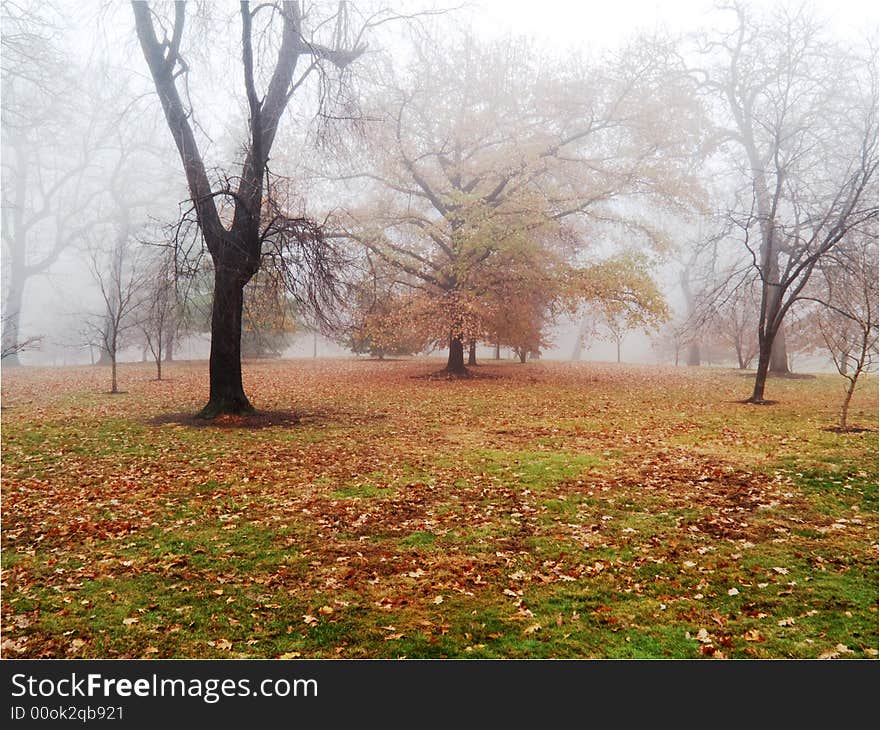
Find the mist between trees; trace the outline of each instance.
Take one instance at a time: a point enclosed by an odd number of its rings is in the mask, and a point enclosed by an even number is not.
[[[482,356],[582,358],[605,341],[608,359],[632,359],[633,333],[645,343],[637,358],[691,366],[711,364],[755,369],[750,402],[764,403],[769,373],[785,374],[806,356],[839,370],[847,386],[840,427],[859,375],[872,369],[877,351],[877,57],[869,38],[837,37],[806,6],[735,3],[716,7],[699,33],[634,35],[607,52],[548,48],[523,37],[487,38],[472,31],[467,10],[343,2],[232,5],[133,2],[128,4],[2,3],[3,366],[48,362],[64,349],[112,367],[112,392],[118,389],[116,362],[134,352],[161,364],[210,341],[207,417],[252,410],[240,377],[242,358],[281,356],[297,337],[304,355],[327,349],[384,358],[443,350],[448,377],[465,377]]]

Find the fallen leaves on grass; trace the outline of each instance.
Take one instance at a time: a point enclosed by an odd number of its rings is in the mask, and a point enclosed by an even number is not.
[[[200,656],[205,646],[226,654],[234,645],[250,656],[330,656],[460,655],[476,647],[490,655],[523,655],[524,650],[578,656],[602,650],[621,652],[613,637],[640,633],[656,644],[702,624],[690,649],[670,648],[677,656],[742,656],[817,651],[785,640],[785,633],[829,647],[860,645],[847,632],[877,633],[870,607],[848,596],[844,623],[820,643],[823,622],[801,621],[794,632],[759,630],[749,624],[775,614],[793,623],[812,605],[840,613],[807,579],[820,573],[829,580],[876,568],[875,466],[854,438],[817,431],[811,420],[832,388],[819,382],[773,384],[794,394],[767,411],[732,404],[739,383],[727,373],[532,363],[524,367],[484,366],[494,377],[445,382],[413,379],[433,364],[340,362],[248,364],[246,388],[257,406],[280,416],[200,425],[164,417],[200,400],[204,384],[203,365],[177,365],[168,384],[132,380],[126,399],[93,398],[96,370],[4,373],[4,400],[30,405],[3,412],[3,656],[81,655],[161,656]],[[809,467],[825,476],[815,494],[804,486]],[[750,602],[728,615],[726,595]],[[812,462],[792,464],[790,444]],[[317,626],[349,632],[329,640]],[[119,618],[125,606],[140,606],[137,617]],[[379,635],[374,626],[391,620],[397,628]],[[877,406],[860,404],[871,417]]]

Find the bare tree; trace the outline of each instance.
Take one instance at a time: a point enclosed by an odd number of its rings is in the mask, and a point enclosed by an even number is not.
[[[824,343],[838,371],[848,382],[840,409],[838,428],[847,430],[849,406],[860,376],[874,367],[878,348],[878,293],[878,248],[876,235],[870,236],[851,236],[834,253],[822,262],[822,273],[826,291],[820,302],[821,306],[815,314],[815,320]]]
[[[0,350],[0,359],[5,360],[10,357],[19,353],[39,348],[44,337],[38,335],[29,337],[22,340],[10,338],[9,340],[4,339],[2,343],[2,350]],[[2,319],[2,325],[5,331],[8,326],[7,321],[8,317],[5,314]]]
[[[765,386],[776,340],[788,312],[806,286],[818,264],[853,230],[877,220],[877,87],[874,57],[862,58],[823,39],[817,23],[803,7],[792,10],[778,6],[767,16],[753,15],[739,2],[727,7],[736,15],[736,28],[706,41],[702,48],[708,58],[723,58],[723,62],[697,72],[705,88],[723,104],[729,124],[725,131],[735,171],[745,183],[729,215],[749,256],[762,288],[758,321],[758,363],[751,403],[763,403]]]
[[[750,368],[758,354],[758,344],[756,334],[759,311],[760,294],[758,281],[745,282],[734,289],[731,296],[719,306],[715,307],[710,325],[717,341],[732,349],[736,356],[737,366],[741,371]]]
[[[155,182],[164,176],[156,173],[156,150],[149,145],[156,119],[140,108],[137,100],[124,99],[131,76],[125,69],[111,68],[105,60],[82,60],[72,53],[63,32],[63,14],[52,2],[23,4],[2,2],[3,25],[2,104],[2,136],[3,350],[10,353],[3,365],[15,364],[28,283],[37,276],[50,273],[62,256],[88,258],[76,249],[105,234],[106,226],[115,226],[120,206],[127,206],[129,216],[139,216],[147,203],[154,205],[170,187],[163,180],[160,191]],[[138,138],[134,138],[135,118]]]
[[[209,401],[199,415],[208,419],[223,413],[239,413],[254,410],[243,390],[241,374],[241,341],[243,289],[260,267],[265,245],[275,239],[289,243],[304,242],[316,256],[321,254],[320,229],[309,221],[290,217],[280,209],[267,207],[266,190],[269,157],[283,113],[294,94],[312,74],[329,65],[345,70],[364,50],[359,38],[346,48],[347,5],[341,2],[335,16],[315,24],[335,31],[332,45],[323,44],[306,34],[306,20],[299,2],[262,3],[252,8],[247,1],[240,4],[241,38],[241,68],[248,110],[247,137],[243,144],[244,159],[235,183],[227,178],[219,186],[211,185],[197,141],[192,110],[180,87],[187,83],[188,67],[181,50],[187,13],[185,3],[175,3],[173,19],[160,18],[147,2],[132,2],[138,39],[184,168],[197,223],[213,262],[214,284],[212,305]],[[275,62],[267,69],[262,69],[255,50],[272,48],[271,30],[275,30]],[[255,21],[263,21],[266,35],[256,39]],[[229,217],[221,215],[221,201],[230,204]],[[258,89],[261,80],[266,80],[265,90]]]
[[[131,333],[138,325],[137,313],[142,305],[145,273],[140,246],[132,238],[128,229],[123,227],[111,251],[96,251],[92,253],[90,265],[94,279],[99,289],[103,305],[101,313],[93,318],[89,324],[93,343],[98,345],[109,356],[111,368],[111,393],[118,394],[117,360],[120,349],[126,344]]]
[[[143,284],[144,288],[143,297],[137,319],[147,347],[156,363],[157,380],[162,380],[162,362],[168,358],[168,354],[177,331],[178,317],[178,280],[174,247],[167,246],[161,249],[159,254],[151,264],[144,278]]]
[[[3,44],[2,67],[2,174],[3,316],[2,345],[5,366],[18,365],[21,318],[27,281],[50,270],[62,253],[80,237],[88,224],[83,214],[95,191],[84,183],[88,164],[95,157],[102,133],[96,113],[84,114],[74,100],[82,94],[70,92],[78,87],[74,77],[64,65],[57,47],[59,42],[52,5],[24,8],[10,2],[2,2]]]
[[[690,337],[690,333],[685,320],[673,320],[660,327],[657,333],[652,339],[652,347],[663,358],[671,358],[675,367],[679,367],[682,352]]]

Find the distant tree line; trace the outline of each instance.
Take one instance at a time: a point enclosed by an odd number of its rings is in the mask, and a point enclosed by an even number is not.
[[[305,14],[299,2],[241,4],[233,16],[180,3],[167,6],[137,0],[124,15],[141,49],[142,63],[120,57],[123,39],[112,38],[105,57],[80,59],[65,36],[61,6],[3,4],[3,363],[10,366],[37,338],[22,337],[20,321],[27,282],[67,257],[90,270],[100,299],[83,328],[112,366],[112,390],[117,391],[116,360],[122,347],[137,343],[161,368],[185,333],[210,331],[209,393],[202,417],[251,411],[241,378],[241,358],[280,355],[295,331],[323,332],[358,352],[382,358],[443,348],[451,376],[467,376],[480,344],[510,348],[523,363],[549,346],[552,328],[564,319],[579,323],[573,358],[597,336],[615,342],[619,361],[629,331],[654,331],[671,361],[697,365],[719,356],[756,371],[749,403],[764,403],[768,374],[788,372],[791,353],[823,347],[849,384],[840,427],[858,378],[876,359],[877,105],[876,55],[870,44],[840,43],[805,7],[754,8],[738,1],[716,11],[720,29],[681,39],[643,35],[599,57],[555,56],[521,38],[482,41],[453,23],[455,12],[400,12],[345,3],[319,4]],[[677,265],[678,291],[672,306],[655,276]],[[217,141],[202,122],[208,119],[225,130]]]

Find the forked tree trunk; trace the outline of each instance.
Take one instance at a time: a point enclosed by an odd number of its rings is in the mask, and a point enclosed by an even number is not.
[[[239,414],[253,412],[253,408],[243,390],[241,363],[241,324],[243,304],[243,285],[237,273],[218,266],[215,271],[214,294],[212,308],[212,332],[209,368],[210,386],[209,401],[199,414],[200,418],[211,419],[222,413]]]
[[[3,323],[2,344],[4,350],[10,353],[3,358],[3,367],[15,367],[20,365],[19,355],[16,349],[19,341],[20,333],[20,314],[23,298],[23,281],[13,279],[16,273],[12,272],[10,276],[10,281],[6,288],[3,304],[4,319]]]
[[[464,353],[463,340],[461,335],[457,336],[450,335],[449,342],[449,353],[446,371],[454,373],[463,373],[467,372],[464,361]]]
[[[477,366],[476,357],[476,340],[471,340],[469,344],[469,349],[468,360],[467,365],[472,366]]]

